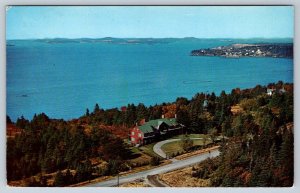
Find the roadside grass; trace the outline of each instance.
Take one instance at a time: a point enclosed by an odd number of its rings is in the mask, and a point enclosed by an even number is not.
[[[188,134],[187,136],[190,138],[202,138],[206,136],[208,139],[208,135],[202,134]],[[181,135],[177,135],[170,138],[171,139],[180,139],[184,137],[186,135],[182,134]]]
[[[159,180],[171,187],[209,187],[210,185],[210,179],[206,179],[196,178],[191,175],[193,166],[189,166],[181,169],[176,170],[161,174],[158,175]]]

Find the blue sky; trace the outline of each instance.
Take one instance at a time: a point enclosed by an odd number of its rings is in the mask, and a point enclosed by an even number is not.
[[[7,10],[6,19],[6,33],[7,39],[28,39],[51,38],[78,38],[87,37],[91,38],[112,37],[151,37],[155,38],[174,37],[222,38],[253,38],[257,37],[262,38],[292,38],[294,35],[294,8],[291,6],[201,6],[185,6],[181,7],[175,6],[116,6],[118,7],[110,6],[14,6]]]

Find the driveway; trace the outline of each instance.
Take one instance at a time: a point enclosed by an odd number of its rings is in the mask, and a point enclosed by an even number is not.
[[[161,141],[157,143],[153,146],[153,151],[157,154],[163,158],[167,158],[166,154],[161,148],[163,145],[168,143],[176,141],[180,141],[182,139],[169,139],[167,140]],[[192,140],[202,139],[204,138],[189,138]]]
[[[127,183],[133,181],[137,179],[145,178],[149,175],[154,175],[164,173],[196,164],[210,157],[210,158],[218,156],[220,152],[216,149],[217,150],[212,150],[212,151],[198,155],[189,158],[184,160],[179,160],[170,164],[159,167],[144,171],[136,173],[125,175],[127,176],[120,176],[119,180],[120,184]],[[113,177],[115,178],[109,180],[87,185],[89,187],[105,187],[116,186],[117,184],[117,177]]]

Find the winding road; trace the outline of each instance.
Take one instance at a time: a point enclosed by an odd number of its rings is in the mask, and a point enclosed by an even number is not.
[[[124,176],[120,176],[119,179],[119,183],[121,184],[133,181],[138,179],[145,178],[149,175],[154,175],[164,173],[171,171],[189,166],[200,162],[210,157],[210,158],[218,156],[220,152],[216,149],[205,153],[188,158],[184,160],[179,160],[167,165],[162,166],[148,170],[136,173],[130,174]],[[86,187],[105,187],[116,186],[118,181],[117,177],[112,178],[112,179],[96,183],[86,185],[88,186]]]

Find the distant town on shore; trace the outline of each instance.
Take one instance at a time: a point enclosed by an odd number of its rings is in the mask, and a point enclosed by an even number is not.
[[[193,50],[191,53],[192,56],[219,56],[232,58],[247,57],[265,57],[286,58],[293,58],[293,44],[289,43],[283,43],[277,44],[279,43],[275,44],[234,44],[227,46],[221,46],[214,48],[205,49]]]

